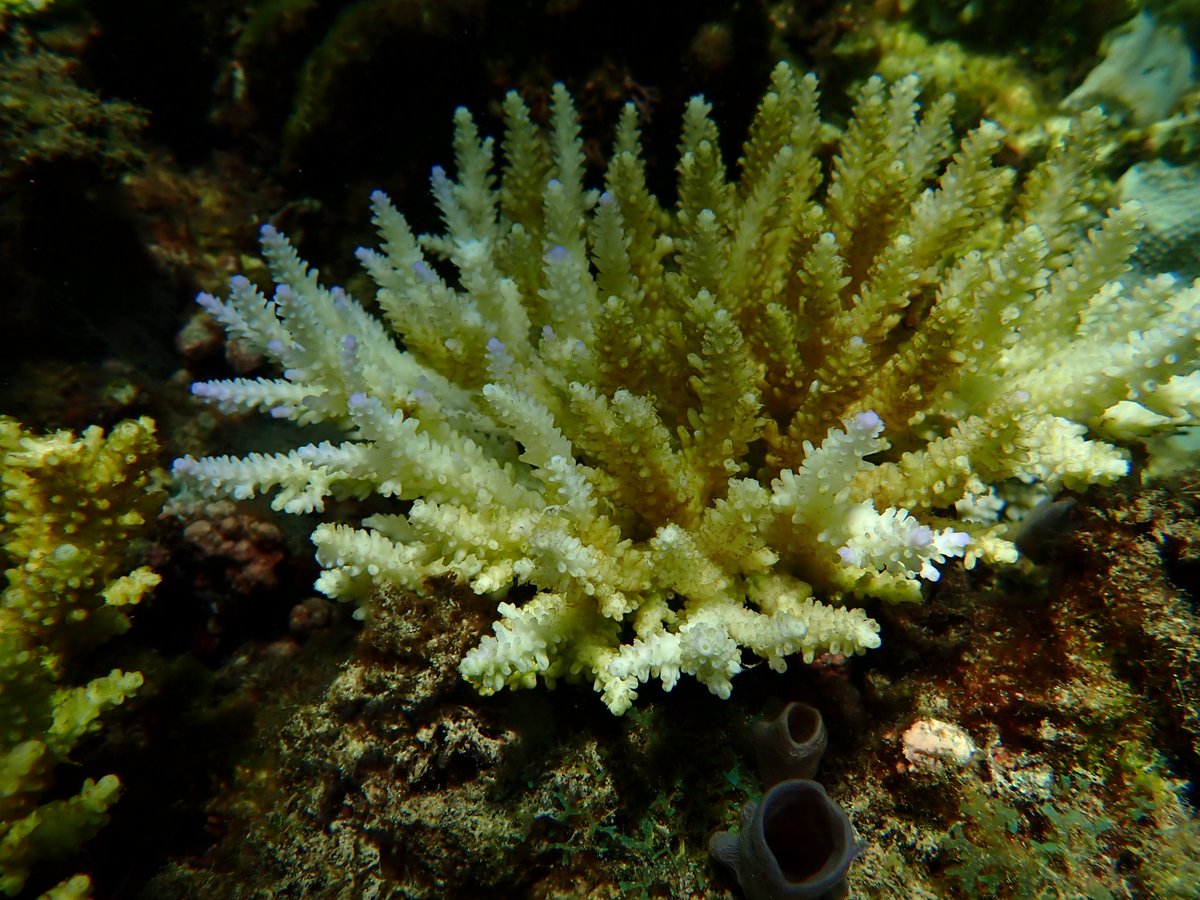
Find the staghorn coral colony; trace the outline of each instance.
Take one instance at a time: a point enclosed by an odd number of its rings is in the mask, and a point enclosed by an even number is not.
[[[230,332],[280,366],[283,377],[199,382],[192,392],[228,413],[257,410],[304,425],[334,424],[346,437],[277,454],[176,460],[175,473],[203,493],[243,498],[274,491],[273,507],[295,514],[322,510],[327,497],[391,497],[395,510],[352,524],[320,524],[314,534],[325,594],[354,599],[387,584],[424,592],[449,577],[498,600],[499,621],[461,663],[461,673],[481,691],[589,679],[613,713],[624,713],[650,678],[669,691],[684,673],[725,698],[748,649],[781,671],[788,656],[862,652],[880,644],[879,628],[855,600],[915,601],[949,558],[1002,564],[1018,557],[1006,521],[1040,497],[1112,482],[1127,472],[1130,454],[1118,446],[1193,421],[1200,395],[1194,348],[1200,290],[1169,277],[1123,281],[1138,234],[1139,208],[1129,203],[1100,214],[1091,173],[1101,115],[1088,111],[1023,179],[994,161],[1005,135],[987,120],[954,141],[949,96],[919,102],[919,82],[868,80],[834,146],[819,115],[817,81],[778,65],[730,181],[708,104],[696,97],[684,112],[676,205],[668,209],[648,191],[634,108],[624,110],[600,190],[588,187],[572,98],[557,86],[548,128],[536,127],[518,95],[508,95],[500,157],[464,109],[455,114],[456,179],[436,168],[431,179],[445,233],[417,235],[382,193],[371,198],[382,247],[358,255],[377,287],[377,316],[340,288],[325,286],[275,229],[262,230],[263,253],[277,286],[269,298],[244,278],[234,278],[228,298],[199,300]]]
[[[10,418],[0,416],[0,544],[10,564],[0,602],[0,893],[18,895],[34,865],[67,855],[101,828],[122,787],[116,773],[83,780],[66,793],[60,769],[83,737],[100,729],[100,716],[138,691],[143,683],[142,673],[116,669],[77,685],[71,677],[87,651],[130,627],[127,611],[159,584],[159,576],[145,565],[120,575],[129,542],[142,534],[163,500],[152,467],[157,447],[153,422],[147,418],[122,422],[107,433],[95,425],[78,436],[64,430],[43,437],[31,433]],[[90,896],[90,879],[78,874],[53,889],[53,897]]]

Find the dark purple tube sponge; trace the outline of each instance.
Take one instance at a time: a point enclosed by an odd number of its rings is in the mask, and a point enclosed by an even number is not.
[[[828,742],[828,734],[820,712],[816,708],[800,702],[790,702],[777,715],[761,720],[755,724],[752,731],[759,776],[764,788],[788,779],[810,779],[814,777]]]
[[[747,900],[810,900],[844,897],[846,873],[857,852],[853,829],[845,812],[831,800],[823,787],[812,780],[795,779],[781,782],[770,789],[758,801],[748,803],[743,807],[739,832],[719,832],[709,840],[709,850],[714,859],[732,869]]]

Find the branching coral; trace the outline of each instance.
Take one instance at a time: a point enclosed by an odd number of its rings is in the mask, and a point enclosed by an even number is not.
[[[72,658],[130,627],[125,611],[158,583],[160,577],[145,567],[118,575],[130,540],[139,534],[162,496],[150,473],[157,446],[149,418],[121,423],[107,436],[96,426],[77,437],[64,431],[43,437],[32,435],[11,419],[0,417],[0,476],[3,488],[0,540],[10,565],[6,572],[8,585],[0,599],[0,892],[18,894],[33,864],[68,853],[105,823],[107,807],[116,799],[121,784],[115,774],[85,780],[75,795],[45,801],[42,795],[55,784],[56,770],[83,736],[98,729],[100,715],[135,692],[142,685],[142,674],[115,669],[84,684],[69,683]],[[90,882],[81,875],[58,886],[62,896],[83,896]]]
[[[1010,562],[1017,554],[996,520],[996,488],[1019,480],[1052,492],[1112,481],[1127,472],[1127,455],[1097,433],[1120,424],[1126,436],[1192,419],[1199,396],[1193,361],[1198,292],[1164,277],[1127,290],[1119,281],[1137,237],[1137,208],[1115,208],[1084,236],[1098,113],[1087,113],[1014,194],[1014,172],[992,163],[1004,134],[988,121],[954,142],[947,96],[920,108],[916,79],[867,82],[826,172],[816,80],[778,66],[730,182],[708,105],[698,97],[685,110],[676,207],[667,210],[648,192],[634,109],[624,111],[601,191],[586,188],[579,132],[568,92],[557,86],[549,128],[537,128],[517,95],[506,98],[502,172],[493,174],[494,146],[463,109],[455,114],[457,181],[435,168],[431,184],[446,232],[416,236],[382,193],[371,198],[383,248],[358,252],[377,288],[378,318],[339,288],[327,288],[274,229],[263,229],[263,252],[278,286],[270,300],[244,278],[234,279],[228,300],[200,298],[211,315],[282,368],[283,378],[200,382],[193,393],[229,413],[258,410],[298,422],[340,425],[348,437],[280,454],[177,460],[177,475],[206,492],[244,498],[275,489],[274,507],[293,513],[321,510],[326,496],[395,497],[395,511],[352,525],[323,524],[314,532],[326,594],[353,598],[383,581],[425,591],[433,578],[455,577],[487,596],[530,585],[499,605],[500,621],[462,663],[462,674],[482,691],[588,677],[616,714],[629,708],[639,684],[656,677],[668,691],[686,673],[726,697],[747,649],[782,670],[787,656],[860,652],[879,643],[877,623],[841,602],[849,596],[912,600],[947,558]]]

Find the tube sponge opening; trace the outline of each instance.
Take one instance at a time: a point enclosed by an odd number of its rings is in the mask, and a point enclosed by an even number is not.
[[[853,828],[845,811],[829,797],[823,786],[811,780],[793,779],[776,784],[757,801],[747,803],[742,812],[739,832],[719,832],[710,839],[709,850],[714,859],[732,869],[747,900],[822,900],[844,896],[846,873],[858,853]]]

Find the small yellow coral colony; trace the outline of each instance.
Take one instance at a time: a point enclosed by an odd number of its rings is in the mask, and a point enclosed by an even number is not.
[[[146,567],[118,575],[132,539],[137,537],[162,500],[150,472],[157,448],[151,419],[120,423],[108,436],[96,426],[78,436],[62,431],[43,437],[32,435],[11,419],[0,417],[0,477],[3,489],[0,541],[8,560],[7,587],[0,598],[0,891],[11,895],[20,891],[33,864],[65,854],[101,827],[120,787],[117,775],[85,780],[74,795],[42,802],[42,794],[56,782],[56,768],[83,736],[97,729],[104,710],[121,703],[142,685],[141,673],[116,670],[80,685],[69,682],[72,658],[130,626],[124,609],[138,602],[160,579]],[[59,896],[85,896],[91,888],[87,876],[76,876],[55,889]]]
[[[920,105],[917,79],[866,82],[829,165],[824,165],[816,80],[778,65],[730,182],[708,105],[696,97],[684,112],[676,206],[666,209],[648,192],[634,108],[624,110],[601,190],[589,190],[572,99],[558,86],[548,129],[535,126],[519,96],[507,97],[500,176],[493,173],[494,146],[463,109],[455,114],[457,181],[435,168],[431,182],[446,232],[416,236],[382,193],[371,199],[383,247],[358,254],[377,286],[378,317],[339,288],[326,288],[273,228],[263,229],[264,254],[278,286],[270,299],[238,277],[227,300],[200,298],[211,315],[283,369],[282,377],[197,383],[193,393],[230,413],[256,409],[302,424],[333,423],[346,437],[281,454],[177,460],[176,474],[201,491],[243,498],[275,489],[274,507],[293,513],[321,510],[326,496],[392,497],[393,509],[354,526],[322,523],[314,532],[326,594],[349,598],[389,583],[420,591],[446,576],[499,600],[499,621],[462,662],[461,673],[482,692],[588,678],[615,714],[628,709],[640,684],[654,677],[668,690],[687,673],[724,698],[747,650],[783,670],[787,656],[858,652],[879,645],[878,626],[850,598],[916,599],[946,559],[1013,561],[1002,513],[1023,498],[1113,481],[1128,470],[1128,454],[1106,439],[1132,440],[1194,419],[1200,392],[1195,353],[1198,290],[1165,277],[1125,281],[1140,211],[1129,205],[1098,215],[1087,206],[1100,113],[1087,112],[1018,187],[1014,171],[992,162],[1005,137],[990,121],[953,140],[948,96]]]

